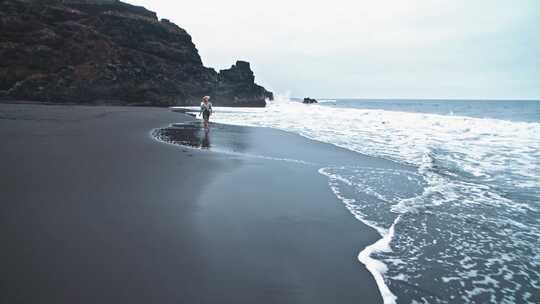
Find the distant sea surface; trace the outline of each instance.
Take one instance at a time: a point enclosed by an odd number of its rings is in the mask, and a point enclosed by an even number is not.
[[[331,160],[314,173],[327,176],[329,188],[344,204],[354,217],[377,230],[382,239],[368,248],[359,248],[359,259],[375,275],[383,278],[378,284],[386,303],[540,303],[540,101],[442,100],[390,100],[326,99],[317,104],[305,105],[296,100],[277,100],[269,103],[266,108],[218,108],[212,119],[221,123],[276,128],[374,157],[383,158],[415,168],[410,172],[387,169],[333,165]]]
[[[320,99],[321,105],[346,108],[373,109],[377,109],[391,111],[399,111],[417,113],[437,114],[455,116],[463,116],[479,118],[490,118],[514,121],[531,122],[540,122],[540,101],[530,100],[440,100],[389,99],[387,100],[381,99],[372,100],[364,99]]]

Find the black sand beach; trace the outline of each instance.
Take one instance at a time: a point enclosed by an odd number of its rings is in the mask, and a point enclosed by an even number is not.
[[[0,301],[4,303],[379,303],[381,299],[372,275],[357,260],[358,252],[379,237],[376,233],[353,217],[330,191],[325,177],[316,173],[318,166],[271,158],[298,158],[315,163],[324,163],[327,157],[339,157],[345,162],[363,162],[379,166],[376,161],[327,145],[282,132],[266,129],[214,125],[207,138],[198,130],[185,131],[211,150],[198,150],[159,142],[150,135],[153,129],[193,121],[190,117],[160,108],[57,106],[0,104],[1,234],[2,239]]]

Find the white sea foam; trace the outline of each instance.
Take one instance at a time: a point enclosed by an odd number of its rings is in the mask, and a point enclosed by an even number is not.
[[[297,133],[306,137],[334,144],[338,146],[369,155],[386,157],[396,161],[419,165],[423,164],[426,156],[431,157],[436,156],[435,161],[447,163],[451,167],[473,176],[482,177],[489,180],[496,180],[502,178],[500,172],[509,172],[518,178],[510,182],[512,186],[519,187],[527,186],[540,187],[540,123],[513,122],[500,120],[430,114],[329,107],[315,104],[308,105],[280,100],[279,102],[270,102],[266,108],[225,108],[215,107],[215,115],[211,118],[217,122],[241,125],[270,127]],[[452,155],[438,155],[434,152],[440,147],[452,152]]]
[[[368,246],[358,254],[358,260],[365,265],[368,270],[373,275],[385,304],[389,304],[396,303],[396,296],[393,294],[385,283],[383,276],[387,269],[385,264],[382,262],[371,258],[371,254],[375,252],[386,251],[390,251],[389,243],[393,234],[393,227],[387,230],[373,222],[368,220],[366,215],[361,212],[356,206],[354,199],[348,199],[340,193],[338,182],[341,182],[351,186],[354,184],[351,181],[339,175],[332,173],[329,169],[331,168],[319,168],[319,173],[328,177],[330,188],[338,198],[344,203],[347,208],[356,218],[378,231],[382,237],[376,242]]]
[[[329,178],[329,186],[338,199],[344,203],[346,207],[356,218],[377,231],[382,236],[379,240],[363,249],[358,256],[358,260],[365,265],[368,270],[373,275],[385,304],[389,304],[396,303],[397,298],[390,290],[386,284],[383,276],[387,270],[387,266],[381,261],[372,258],[372,254],[383,252],[391,252],[390,243],[394,235],[394,229],[395,223],[399,221],[399,215],[394,221],[389,228],[385,228],[382,223],[371,220],[367,214],[363,212],[362,204],[355,199],[346,197],[341,190],[340,183],[352,187],[360,186],[365,193],[383,201],[387,199],[380,194],[375,189],[371,189],[367,183],[359,185],[352,178],[356,178],[358,174],[351,174],[351,179],[339,174],[343,170],[350,170],[350,168],[342,167],[327,167],[319,169],[319,173]],[[361,169],[373,177],[374,171],[387,172],[384,170],[369,168],[362,168],[357,167],[352,170],[356,173]],[[402,280],[406,275],[399,275]],[[392,170],[394,174],[400,170]],[[395,265],[400,262],[394,261]]]
[[[380,252],[391,252],[390,243],[394,234],[394,225],[392,225],[388,231],[383,237],[373,244],[370,245],[360,252],[357,259],[364,264],[374,277],[382,297],[385,304],[389,304],[396,303],[397,298],[390,290],[386,284],[383,277],[387,270],[387,266],[382,262],[371,257],[373,253]],[[399,218],[396,218],[396,222],[400,219]]]

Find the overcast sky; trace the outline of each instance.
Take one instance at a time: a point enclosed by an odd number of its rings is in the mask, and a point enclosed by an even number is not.
[[[140,5],[157,12],[159,18],[168,18],[190,33],[205,65],[219,69],[227,68],[238,59],[250,61],[258,83],[277,93],[300,97],[419,98],[507,98],[540,99],[540,0],[447,0],[410,0],[406,1],[356,0],[310,1],[198,0],[169,1],[161,0],[123,0],[130,3]]]

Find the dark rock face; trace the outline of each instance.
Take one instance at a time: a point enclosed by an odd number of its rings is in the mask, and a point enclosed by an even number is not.
[[[315,99],[313,99],[311,98],[307,97],[303,99],[303,103],[308,104],[317,103],[319,102]]]
[[[210,95],[215,105],[241,106],[265,106],[265,99],[272,99],[272,93],[254,83],[254,76],[247,62],[239,61],[229,69],[218,72],[211,68],[204,67],[198,52],[189,35],[185,30],[165,19],[159,21],[155,13],[142,8],[113,0],[40,0],[32,1],[0,0],[0,97],[5,99],[30,100],[47,102],[129,104],[166,106],[171,105],[194,105],[199,103],[201,96]]]
[[[273,94],[262,87],[254,83],[254,75],[248,62],[242,61],[238,61],[230,69],[220,70],[218,77],[218,85],[215,98],[218,100],[222,99],[226,99],[230,100],[232,106],[260,106],[260,104],[257,100],[273,99]],[[231,100],[229,96],[234,96]]]

